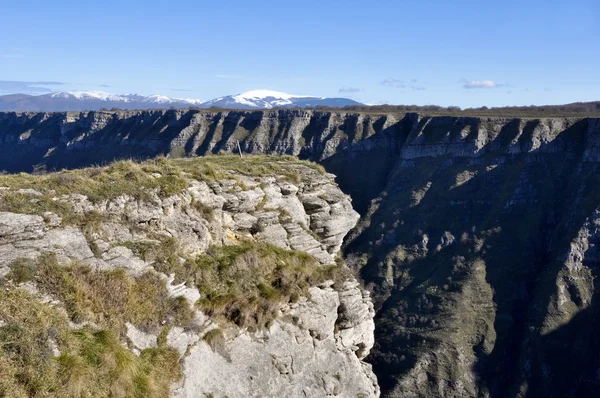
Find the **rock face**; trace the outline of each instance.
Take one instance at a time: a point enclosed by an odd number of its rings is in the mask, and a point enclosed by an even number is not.
[[[351,234],[345,246],[346,254],[360,259],[362,279],[373,292],[377,314],[376,343],[370,357],[385,397],[477,396],[592,396],[598,385],[597,371],[600,367],[593,333],[597,326],[597,287],[594,281],[598,270],[597,243],[597,216],[599,206],[597,144],[600,133],[597,120],[545,119],[541,120],[438,118],[421,118],[398,148],[383,189],[375,195],[357,228]]]
[[[212,245],[234,245],[243,240],[260,241],[311,254],[323,265],[334,263],[345,235],[356,223],[359,216],[352,208],[350,198],[342,193],[333,181],[333,176],[302,166],[296,166],[298,181],[292,182],[276,177],[253,177],[231,174],[229,178],[207,181],[189,180],[190,184],[182,193],[164,198],[151,191],[144,200],[125,195],[98,202],[91,202],[86,196],[76,193],[51,198],[51,200],[71,204],[74,214],[101,219],[92,230],[69,225],[56,214],[33,215],[0,211],[0,278],[6,277],[13,261],[24,258],[35,259],[45,253],[54,253],[60,263],[76,260],[94,268],[106,270],[120,268],[135,276],[153,269],[153,264],[132,251],[131,246],[164,236],[176,240],[181,255],[192,256],[203,253]],[[310,288],[308,297],[301,298],[296,304],[282,304],[278,316],[269,329],[256,332],[220,325],[196,310],[195,330],[173,327],[166,337],[166,343],[177,349],[182,357],[184,377],[172,390],[175,397],[213,396],[218,397],[306,396],[379,397],[379,387],[370,365],[363,361],[373,346],[374,312],[369,293],[361,290],[355,280],[338,285],[331,282]],[[139,330],[132,324],[127,324],[127,344],[136,353],[158,345],[158,333]],[[162,275],[171,295],[185,297],[190,304],[201,298],[198,289],[174,282],[174,276]],[[222,330],[223,336],[217,347],[202,337],[216,329]],[[38,200],[42,193],[32,190],[18,192],[32,202]],[[16,191],[3,188],[0,192],[0,203]]]
[[[339,292],[327,286],[310,288],[310,298],[282,309],[283,317],[294,322],[276,321],[267,332],[259,334],[238,333],[227,337],[221,347],[212,348],[206,344],[194,346],[185,359],[185,383],[174,392],[177,397],[195,397],[205,395],[219,397],[327,397],[331,396],[348,397],[367,397],[379,395],[378,385],[369,365],[361,361],[367,354],[372,344],[374,311],[368,295],[364,295],[356,284],[346,283]]]
[[[341,189],[351,196],[362,217],[342,248],[372,293],[376,312],[376,342],[367,359],[376,372],[384,397],[481,396],[592,396],[598,387],[599,349],[595,333],[599,326],[597,302],[599,181],[600,123],[598,119],[549,118],[545,119],[441,117],[287,110],[247,112],[141,112],[62,114],[0,114],[1,150],[0,167],[13,171],[73,166],[125,157],[148,157],[156,154],[191,155],[235,151],[238,139],[245,153],[284,153],[317,160],[335,175]],[[260,232],[275,242],[328,254],[337,247],[325,237],[345,228],[345,222],[321,228],[321,212],[333,214],[333,206],[324,197],[295,192],[310,220],[304,224],[322,236],[320,252],[305,235],[286,240],[287,235],[301,233],[301,216],[287,226],[272,224]],[[241,208],[232,220],[247,229],[255,222],[254,216]],[[273,201],[283,200],[294,188],[279,186]],[[32,233],[14,226],[2,227],[19,235]],[[227,205],[233,209],[241,202],[231,198]],[[340,308],[345,306],[340,292]]]

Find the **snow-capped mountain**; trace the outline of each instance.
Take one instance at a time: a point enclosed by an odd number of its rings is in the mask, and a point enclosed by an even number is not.
[[[73,92],[59,92],[35,96],[27,95],[16,95],[0,96],[0,111],[74,111],[95,110],[116,108],[123,109],[142,109],[165,108],[184,108],[201,105],[204,101],[197,99],[174,98],[161,95],[154,95],[146,96],[138,94],[117,95],[99,91],[77,91]]]
[[[150,104],[175,104],[184,103],[192,105],[200,105],[204,101],[197,99],[174,98],[162,95],[155,95],[145,96],[138,94],[116,95],[100,91],[77,91],[75,92],[60,92],[39,96],[40,97],[44,97],[49,96],[53,98],[68,99],[74,99],[82,101],[101,101],[112,102],[135,103],[140,102]]]
[[[117,95],[100,91],[87,91],[59,92],[35,96],[22,94],[15,94],[0,96],[0,111],[78,111],[108,109],[114,108],[125,109],[187,108],[192,107],[209,108],[213,107],[231,109],[270,109],[278,107],[299,107],[303,108],[323,106],[328,107],[341,107],[361,104],[351,99],[293,95],[275,91],[263,90],[255,90],[240,94],[221,97],[205,102],[199,99],[175,98],[157,94],[148,96],[137,94]]]
[[[333,107],[342,107],[350,105],[360,105],[360,103],[350,99],[344,98],[331,98],[310,96],[294,95],[281,92],[266,90],[255,90],[246,92],[240,94],[217,98],[202,104],[205,108],[213,107],[243,109],[253,108],[260,109],[270,109],[278,107],[301,107],[301,108],[322,106]]]

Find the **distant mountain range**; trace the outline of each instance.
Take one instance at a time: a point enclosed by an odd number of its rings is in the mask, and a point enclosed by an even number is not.
[[[263,109],[269,109],[279,107],[299,107],[303,108],[320,106],[333,107],[341,107],[355,105],[363,105],[351,99],[343,98],[332,98],[309,96],[301,96],[266,90],[255,90],[240,94],[223,97],[204,102],[201,106],[206,108],[213,107],[244,109],[250,109],[254,108]]]
[[[159,95],[146,96],[137,94],[118,95],[97,91],[59,92],[35,96],[23,94],[13,94],[0,96],[0,111],[78,111],[108,109],[114,108],[127,109],[184,108],[193,107],[208,108],[215,107],[233,109],[269,109],[279,107],[289,108],[294,107],[308,108],[321,106],[330,107],[340,107],[363,104],[347,98],[332,98],[309,96],[300,96],[266,90],[255,90],[240,94],[221,97],[206,102],[198,99],[176,98]]]

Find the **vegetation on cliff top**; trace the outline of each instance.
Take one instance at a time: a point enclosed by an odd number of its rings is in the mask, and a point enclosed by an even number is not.
[[[205,254],[198,257],[186,270],[202,295],[197,304],[206,314],[218,319],[223,319],[248,328],[258,328],[266,326],[276,318],[280,304],[297,301],[301,296],[308,296],[308,287],[317,285],[327,280],[338,280],[348,278],[348,271],[342,265],[320,266],[314,258],[307,253],[285,250],[268,244],[247,242],[240,245],[233,246],[213,247]]]
[[[137,256],[153,264],[155,270],[135,277],[120,269],[96,270],[81,264],[59,260],[52,254],[43,254],[37,260],[21,259],[12,263],[10,272],[0,282],[0,396],[31,397],[57,396],[72,397],[126,396],[131,397],[168,397],[170,386],[181,377],[180,357],[176,350],[167,346],[165,337],[172,326],[195,329],[193,304],[223,326],[236,325],[253,331],[267,326],[277,317],[280,306],[309,295],[308,288],[330,279],[343,280],[349,275],[342,266],[323,267],[309,254],[286,250],[268,244],[247,241],[235,246],[213,247],[206,253],[195,258],[183,258],[175,239],[159,239],[158,242],[122,242]],[[187,188],[190,180],[238,179],[244,176],[268,176],[298,182],[303,171],[296,170],[298,165],[308,166],[323,174],[321,167],[289,157],[250,156],[243,159],[233,156],[217,156],[206,158],[184,159],[158,159],[141,163],[122,161],[108,166],[40,175],[0,175],[0,185],[8,188],[0,192],[0,210],[43,215],[48,211],[58,214],[66,225],[75,225],[84,230],[98,228],[104,217],[94,212],[76,214],[68,200],[60,200],[61,195],[86,194],[92,201],[100,201],[126,194],[143,200],[148,198],[150,190],[163,197],[180,193]],[[143,350],[138,356],[126,347],[126,322],[143,331],[158,334],[156,347]],[[171,297],[160,273],[176,275],[176,279],[198,288],[202,297],[196,303],[189,303],[182,297]],[[212,345],[222,337],[221,329],[216,329],[204,339]],[[212,211],[192,202],[207,219],[213,217]]]
[[[14,189],[33,189],[43,193],[50,193],[55,196],[74,194],[83,194],[95,202],[123,195],[129,195],[139,198],[146,198],[150,192],[155,192],[164,198],[180,193],[188,187],[190,178],[205,181],[232,178],[237,174],[252,176],[277,177],[299,182],[300,176],[297,169],[298,165],[306,166],[323,174],[325,169],[315,163],[299,160],[291,156],[247,156],[243,158],[231,154],[205,157],[171,159],[159,158],[139,163],[129,160],[119,161],[103,167],[93,167],[36,175],[24,173],[0,175],[0,186]]]
[[[4,286],[0,290],[0,383],[0,396],[7,397],[97,397],[118,396],[159,398],[168,396],[170,385],[181,377],[178,354],[174,349],[164,346],[143,350],[138,356],[121,345],[119,339],[113,332],[88,326],[75,330],[70,327],[68,319],[58,308],[44,304],[35,296],[22,289]]]

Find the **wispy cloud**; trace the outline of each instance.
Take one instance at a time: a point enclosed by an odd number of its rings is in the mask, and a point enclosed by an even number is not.
[[[105,88],[110,88],[111,86],[110,85],[102,84],[99,86]]]
[[[62,82],[48,81],[12,81],[0,80],[0,92],[7,93],[39,94],[45,93],[56,91],[46,86],[54,86],[67,84]]]
[[[418,83],[418,79],[414,78],[410,79],[410,84],[406,83],[402,80],[394,78],[387,78],[380,82],[382,86],[390,87],[402,89],[406,88],[410,89],[414,91],[419,91],[426,90],[426,86],[415,84]]]
[[[0,58],[20,58],[24,56],[25,56],[26,50],[21,48],[9,48],[5,50],[0,50]]]
[[[171,91],[186,92],[190,92],[194,91],[194,90],[178,88],[171,88],[167,90]]]
[[[497,83],[492,80],[468,80],[463,78],[458,82],[463,84],[463,88],[468,89],[488,89],[499,88],[508,86],[507,84],[503,84]]]
[[[407,87],[406,86],[403,81],[400,80],[395,78],[385,78],[381,83],[381,85],[388,87],[403,88]]]
[[[339,93],[357,93],[363,91],[362,89],[349,86],[345,86],[339,89]]]
[[[218,74],[214,77],[221,79],[242,79],[245,77],[238,75],[220,74]]]

